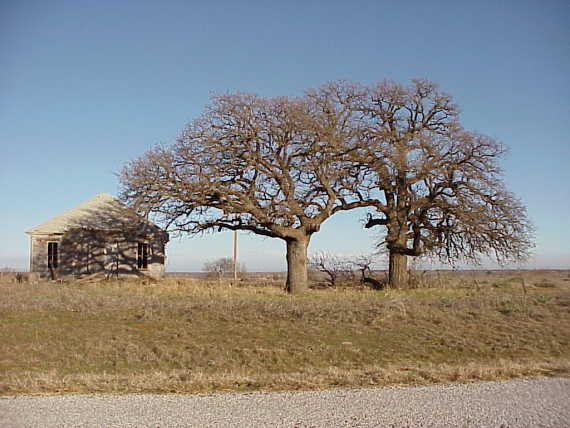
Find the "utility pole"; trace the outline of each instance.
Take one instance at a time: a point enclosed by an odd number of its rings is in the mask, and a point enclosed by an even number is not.
[[[237,283],[237,244],[238,236],[237,231],[234,231],[233,238],[233,262],[234,280],[234,284]]]

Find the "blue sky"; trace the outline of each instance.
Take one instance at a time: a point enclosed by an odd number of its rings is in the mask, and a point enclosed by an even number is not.
[[[28,241],[24,231],[101,192],[117,193],[118,185],[114,172],[156,143],[171,143],[186,123],[202,112],[212,93],[240,90],[266,95],[296,95],[331,80],[344,79],[367,83],[389,78],[404,83],[415,77],[426,77],[440,84],[462,108],[463,126],[494,137],[511,148],[503,164],[507,186],[523,200],[537,229],[537,249],[529,268],[570,268],[570,3],[566,1],[355,1],[216,1],[20,1],[0,0],[0,267],[27,268]],[[326,250],[344,254],[367,253],[373,248],[375,234],[362,230],[357,212],[331,218],[313,238],[309,251]],[[200,238],[174,239],[169,246],[168,270],[199,271],[206,261],[231,254],[231,234],[224,233]],[[251,271],[284,270],[284,243],[240,233],[240,258]]]

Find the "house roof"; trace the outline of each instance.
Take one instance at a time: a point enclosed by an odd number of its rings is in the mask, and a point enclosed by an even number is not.
[[[125,230],[132,230],[133,228],[146,229],[147,232],[159,232],[162,230],[123,203],[108,193],[101,193],[73,208],[68,210],[57,216],[26,231],[26,233],[31,235],[42,234],[51,234],[64,233],[69,230],[79,228],[108,231]]]

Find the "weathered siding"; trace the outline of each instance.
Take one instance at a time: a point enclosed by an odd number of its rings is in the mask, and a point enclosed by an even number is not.
[[[74,229],[62,235],[32,236],[31,241],[31,270],[38,273],[44,277],[51,277],[52,273],[48,267],[48,242],[59,242],[58,268],[54,272],[58,277],[71,276],[77,276],[96,273],[102,273],[108,276],[145,275],[160,278],[164,274],[165,247],[168,237],[166,233],[142,233],[135,231],[108,232],[83,229]],[[139,242],[149,243],[148,269],[137,269],[137,250]]]
[[[31,272],[43,273],[47,276],[49,276],[48,261],[48,242],[56,242],[60,243],[62,235],[60,234],[53,235],[33,236],[31,238],[31,259],[30,268]]]

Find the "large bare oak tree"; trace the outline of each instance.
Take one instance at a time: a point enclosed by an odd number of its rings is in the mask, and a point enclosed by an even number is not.
[[[209,231],[242,230],[265,236],[282,239],[286,242],[288,271],[286,287],[289,292],[302,292],[307,286],[307,248],[312,236],[329,217],[340,211],[364,207],[372,209],[365,227],[384,226],[386,232],[382,243],[389,251],[389,286],[400,287],[407,283],[407,257],[428,254],[447,261],[477,261],[483,256],[493,256],[501,262],[525,259],[532,247],[533,231],[523,204],[504,186],[499,163],[506,150],[492,138],[463,129],[459,119],[459,111],[451,97],[427,80],[415,80],[407,87],[388,81],[366,86],[345,82],[333,82],[294,98],[266,98],[240,93],[214,97],[204,114],[187,126],[175,145],[155,148],[125,166],[121,173],[122,197],[139,211],[152,215],[170,229],[193,234]]]
[[[490,137],[465,130],[459,120],[459,111],[451,97],[439,90],[438,86],[428,80],[415,80],[407,87],[388,81],[365,87],[352,86],[353,96],[348,99],[354,113],[359,115],[361,136],[354,160],[374,175],[374,184],[381,192],[376,215],[369,215],[365,227],[384,226],[386,231],[382,244],[389,251],[389,286],[400,287],[407,282],[407,256],[434,255],[445,261],[463,260],[477,262],[483,256],[493,256],[500,262],[525,260],[533,244],[533,230],[523,205],[504,185],[498,162],[505,152],[504,147]]]
[[[343,85],[333,85],[309,92],[301,97],[264,98],[254,95],[240,93],[216,96],[201,117],[189,124],[173,146],[157,146],[126,165],[121,172],[122,198],[137,210],[152,216],[170,230],[196,234],[208,231],[241,230],[286,241],[287,272],[286,289],[293,294],[307,289],[307,249],[312,235],[318,232],[323,222],[337,212],[376,204],[364,175],[369,172],[348,159],[359,137],[350,102],[338,102],[343,95]]]

